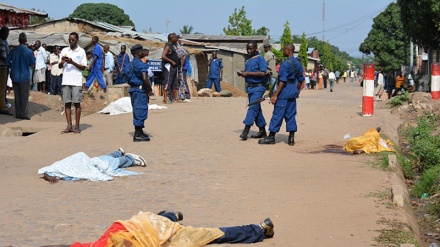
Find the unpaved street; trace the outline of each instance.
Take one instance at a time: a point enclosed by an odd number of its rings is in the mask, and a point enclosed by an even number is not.
[[[370,167],[374,156],[362,155],[356,156],[343,153],[344,135],[358,136],[369,128],[381,126],[387,137],[396,140],[399,121],[386,110],[378,110],[373,118],[361,117],[361,105],[362,90],[357,83],[342,83],[335,85],[335,92],[321,91],[303,91],[298,102],[298,130],[295,147],[288,146],[284,124],[276,138],[277,144],[270,146],[257,145],[257,140],[240,141],[239,135],[243,127],[242,121],[245,115],[246,98],[194,98],[191,103],[167,105],[169,110],[150,111],[146,130],[151,136],[150,143],[132,143],[132,114],[114,116],[94,114],[82,118],[82,134],[59,134],[65,126],[64,116],[59,115],[59,122],[43,122],[40,116],[32,116],[32,121],[17,121],[11,117],[1,116],[1,128],[21,126],[40,130],[35,134],[25,137],[0,137],[0,188],[0,246],[36,246],[48,244],[69,244],[76,241],[89,242],[98,238],[114,220],[129,218],[140,211],[178,210],[183,212],[185,225],[211,227],[257,223],[269,216],[275,224],[275,237],[251,246],[338,246],[370,246],[382,225],[375,223],[383,217],[400,217],[397,209],[388,209],[374,197],[368,195],[374,192],[385,191],[390,187],[387,173]],[[84,151],[90,156],[97,156],[120,148],[146,157],[148,164],[146,168],[134,167],[129,170],[144,172],[141,176],[121,177],[109,182],[61,182],[52,186],[36,174],[38,169],[79,151]],[[272,112],[272,106],[265,101],[262,109],[268,122]],[[253,127],[251,134],[258,129]],[[150,103],[159,103],[158,99]]]

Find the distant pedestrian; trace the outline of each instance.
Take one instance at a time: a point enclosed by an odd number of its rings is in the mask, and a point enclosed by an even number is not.
[[[305,89],[306,88],[308,91],[310,88],[310,73],[307,71],[305,71],[304,74],[306,85]]]
[[[106,90],[106,84],[103,77],[104,68],[102,60],[103,60],[103,52],[98,42],[99,42],[99,38],[97,36],[93,36],[95,37],[92,37],[92,43],[94,47],[92,54],[92,59],[91,64],[90,64],[87,69],[91,72],[90,73],[87,80],[85,84],[85,89],[88,90],[92,84],[95,79],[97,79],[99,85],[104,92],[105,94]]]
[[[59,63],[61,59],[60,52],[60,47],[56,46],[53,54],[50,55],[51,76],[52,77],[51,86],[51,94],[56,95],[61,95],[62,76],[63,70],[62,68],[59,68]]]
[[[20,45],[11,51],[8,56],[6,60],[6,64],[11,70],[11,78],[13,86],[15,102],[15,114],[16,118],[27,120],[30,120],[28,113],[28,108],[30,85],[30,72],[31,72],[30,68],[35,65],[36,61],[35,57],[30,49],[26,47],[27,38],[25,33],[20,33],[18,40]]]
[[[316,69],[315,71],[311,71],[310,84],[310,89],[315,90],[316,88],[316,84],[318,79],[318,75]]]
[[[355,78],[355,71],[351,70],[350,73],[350,82],[353,83]]]
[[[343,75],[342,76],[344,82],[346,82],[347,75],[347,71],[344,71]]]
[[[276,58],[272,51],[269,49],[271,49],[271,45],[269,44],[265,44],[264,47],[265,55],[264,53],[264,58],[268,64],[268,68],[267,75],[269,84],[272,88],[275,85],[277,76],[278,76],[278,73],[275,68],[276,66]]]
[[[381,100],[381,97],[384,92],[384,80],[383,69],[381,69],[377,76],[377,85],[375,95],[376,96],[375,99],[377,100]]]
[[[168,41],[165,45],[162,55],[162,69],[164,78],[163,95],[163,103],[167,104],[172,102],[168,100],[168,93],[172,92],[175,102],[179,101],[178,100],[178,90],[179,86],[178,81],[178,71],[181,62],[178,56],[176,49],[176,44],[178,40],[178,36],[175,32],[168,35]]]
[[[61,52],[61,57],[59,63],[59,68],[63,68],[62,89],[62,100],[65,105],[65,111],[67,126],[65,130],[60,133],[81,133],[80,126],[81,107],[80,103],[82,100],[82,71],[87,67],[87,61],[86,54],[83,48],[79,47],[78,44],[79,34],[73,31],[69,36],[69,40],[70,46],[65,48]],[[75,107],[75,129],[73,129],[72,123],[71,112],[72,102]]]
[[[330,92],[333,92],[334,87],[336,79],[336,76],[334,72],[332,70],[329,74],[328,79],[329,77],[330,87]]]
[[[325,89],[327,88],[327,84],[329,72],[327,68],[325,67],[323,71],[323,81],[324,89]]]
[[[116,78],[116,84],[119,84],[128,83],[128,79],[129,79],[127,76],[131,69],[130,66],[130,58],[128,54],[126,52],[126,46],[124,45],[122,45],[117,60],[117,64],[118,70]]]
[[[395,87],[396,80],[395,79],[394,75],[394,71],[395,70],[391,69],[388,74],[386,80],[387,91],[388,99],[390,99],[392,95],[393,90]]]
[[[46,93],[46,71],[47,65],[46,67],[47,59],[47,55],[46,51],[41,45],[40,39],[35,41],[36,57],[36,62],[34,76],[34,83],[37,83],[38,89],[41,92]]]
[[[208,62],[208,80],[207,78],[206,88],[212,89],[212,85],[214,82],[214,87],[216,91],[217,92],[221,92],[221,85],[220,83],[223,77],[223,64],[222,59],[217,57],[217,51],[213,51],[210,58]]]
[[[104,71],[104,78],[107,86],[108,85],[113,85],[113,73],[115,65],[114,60],[113,54],[110,52],[110,48],[108,44],[104,45],[105,62]]]
[[[7,39],[9,35],[9,28],[5,26],[3,26],[0,30],[0,114],[8,115],[12,115],[8,110],[6,96],[6,92],[8,77],[8,69],[6,63],[6,58],[8,57],[9,51],[9,46],[7,40]]]
[[[396,95],[405,87],[403,87],[406,81],[405,77],[403,76],[401,70],[400,72],[399,70],[398,75],[395,80],[396,81],[395,85],[395,89],[392,95],[392,97],[398,96]]]
[[[46,59],[46,63],[45,80],[45,86],[47,93],[47,94],[51,94],[51,72],[50,57],[52,53],[48,51],[47,45],[44,42],[41,46],[45,49],[47,57]]]
[[[335,73],[336,79],[336,83],[339,84],[340,74],[341,73],[337,70]]]

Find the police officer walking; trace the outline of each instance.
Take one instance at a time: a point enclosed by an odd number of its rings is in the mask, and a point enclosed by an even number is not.
[[[286,122],[286,131],[289,132],[288,145],[292,146],[295,144],[294,137],[295,133],[297,130],[296,115],[297,111],[296,106],[296,98],[298,98],[301,86],[304,81],[303,70],[301,63],[297,59],[293,57],[295,47],[291,44],[285,44],[283,51],[283,55],[288,58],[286,61],[282,62],[279,71],[279,84],[276,91],[271,98],[271,103],[274,104],[274,109],[269,128],[270,134],[266,137],[259,140],[258,144],[275,144],[275,135],[280,129],[284,118]]]
[[[245,78],[246,85],[245,86],[248,94],[248,98],[249,102],[253,102],[257,101],[262,98],[266,90],[266,79],[267,63],[257,50],[257,44],[255,41],[251,41],[247,44],[246,48],[248,55],[246,58],[245,67],[245,71],[238,71],[237,74]],[[259,127],[259,131],[256,135],[252,135],[251,138],[261,138],[266,137],[266,129],[265,131],[266,122],[264,118],[260,104],[254,104],[249,106],[247,112],[246,117],[243,122],[245,125],[244,129],[240,137],[243,140],[247,140],[249,131],[251,127],[254,123]]]
[[[129,80],[130,90],[129,90],[133,111],[133,124],[135,128],[133,139],[134,142],[150,141],[149,136],[143,132],[144,122],[148,116],[148,111],[149,97],[152,93],[152,88],[150,82],[148,78],[148,65],[140,60],[146,55],[143,49],[142,45],[138,44],[131,48],[131,52],[133,56],[132,65],[132,75]]]

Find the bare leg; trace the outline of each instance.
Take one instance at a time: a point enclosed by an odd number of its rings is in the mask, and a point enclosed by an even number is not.
[[[163,90],[163,95],[164,99],[163,97],[163,103],[167,103],[168,101],[168,91],[167,90]]]
[[[59,181],[58,178],[54,176],[50,176],[46,174],[44,174],[43,177],[44,180],[47,181],[52,184],[57,183]]]
[[[174,99],[175,102],[178,102],[179,98],[178,97],[178,92],[175,88],[173,91]]]
[[[71,110],[71,103],[66,103],[65,106],[65,112],[67,124],[67,126],[66,130],[70,130],[71,133],[72,129],[72,125]]]
[[[75,124],[76,124],[75,127],[75,133],[79,133],[81,132],[80,129],[80,122],[81,112],[81,108],[80,103],[74,103],[76,113],[75,111],[75,115],[76,119]]]
[[[42,81],[44,82],[41,82],[41,89],[43,90],[40,90],[44,93],[46,93],[46,82]]]

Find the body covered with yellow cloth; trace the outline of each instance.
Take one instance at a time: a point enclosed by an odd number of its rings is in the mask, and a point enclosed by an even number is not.
[[[369,129],[361,136],[349,139],[344,146],[344,149],[348,152],[352,153],[357,150],[361,150],[368,154],[380,152],[385,151],[396,152],[392,147],[393,145],[391,141],[382,139],[377,129],[372,128]]]
[[[195,247],[204,246],[214,240],[223,236],[225,234],[218,228],[195,228],[188,226],[183,226],[166,218],[150,212],[140,212],[129,220],[119,221],[115,222],[100,239],[92,243],[81,244],[77,242],[71,247],[123,247],[127,246],[138,247]]]

